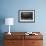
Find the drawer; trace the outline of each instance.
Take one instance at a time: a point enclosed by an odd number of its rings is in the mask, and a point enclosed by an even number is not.
[[[8,35],[3,37],[5,38],[4,39],[8,40],[6,39],[15,40],[13,39],[17,40],[21,40],[25,38],[24,37],[23,35],[14,35],[16,36],[10,35],[12,36]]]
[[[15,46],[16,45],[16,41],[12,40],[5,40],[4,42],[4,46]]]
[[[41,40],[25,40],[24,42],[24,46],[43,46],[43,41]]]
[[[43,36],[39,35],[38,36],[36,35],[31,36],[29,35],[25,35],[25,41],[27,38],[27,40],[32,39],[39,40],[37,39],[42,40],[43,40]]]
[[[4,42],[4,46],[23,46],[23,40],[5,40]]]
[[[43,46],[43,40],[35,40],[31,43],[33,43],[32,46]]]

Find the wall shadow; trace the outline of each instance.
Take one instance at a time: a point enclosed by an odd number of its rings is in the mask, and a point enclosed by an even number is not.
[[[3,37],[4,33],[2,31],[2,25],[4,25],[5,21],[5,17],[4,16],[0,16],[0,46],[5,46],[3,45],[4,35]]]

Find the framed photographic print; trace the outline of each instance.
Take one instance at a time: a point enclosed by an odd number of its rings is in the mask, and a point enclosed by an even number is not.
[[[21,22],[29,22],[34,23],[35,21],[35,10],[19,10],[18,13],[18,21]]]

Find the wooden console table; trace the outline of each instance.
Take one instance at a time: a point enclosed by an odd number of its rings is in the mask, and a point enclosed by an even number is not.
[[[32,33],[37,33],[39,35],[25,35],[26,32],[11,32],[11,35],[8,35],[6,31],[4,34],[4,46],[43,46],[43,35],[39,32],[34,32]]]

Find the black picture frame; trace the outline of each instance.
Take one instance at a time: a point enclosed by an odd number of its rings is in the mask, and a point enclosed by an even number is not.
[[[19,10],[18,13],[18,22],[27,23],[34,23],[35,21],[35,10]]]

